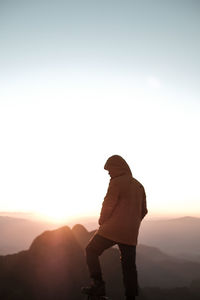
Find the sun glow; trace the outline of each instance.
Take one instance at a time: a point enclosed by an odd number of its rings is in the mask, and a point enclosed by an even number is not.
[[[81,218],[85,216],[86,215],[88,215],[87,212],[89,209],[86,211],[83,211],[83,209],[77,207],[77,203],[71,204],[70,206],[66,207],[66,205],[61,205],[60,203],[56,203],[53,205],[49,205],[45,207],[42,207],[35,212],[38,218],[43,220],[48,221],[55,223],[65,223],[73,220],[74,219]]]
[[[43,211],[37,212],[37,216],[41,219],[52,222],[59,223],[65,222],[67,220],[71,219],[71,216],[66,214],[66,212],[62,211],[62,209],[57,208],[53,207],[55,208],[47,208],[47,209]]]

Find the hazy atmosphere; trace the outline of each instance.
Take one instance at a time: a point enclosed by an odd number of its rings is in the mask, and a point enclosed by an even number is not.
[[[42,0],[28,1],[0,0],[0,178],[0,211],[31,212],[56,220],[70,219],[74,217],[98,215],[110,179],[103,167],[109,155],[118,154],[125,158],[130,166],[134,177],[141,181],[145,187],[148,201],[149,216],[200,216],[200,192],[199,188],[200,152],[199,130],[200,126],[200,59],[200,1],[192,0],[145,1],[123,0],[80,1]]]

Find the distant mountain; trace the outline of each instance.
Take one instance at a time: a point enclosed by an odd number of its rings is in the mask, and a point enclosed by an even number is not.
[[[188,217],[184,217],[182,218],[173,219],[165,220],[144,220],[141,227],[139,237],[139,242],[146,245],[153,246],[157,247],[163,251],[169,254],[188,259],[195,261],[200,261],[200,218]]]
[[[30,213],[26,213],[0,212],[0,255],[12,254],[29,248],[30,245],[34,238],[42,232],[46,230],[52,230],[65,225],[72,226],[77,223],[75,220],[72,220],[66,224],[60,225],[53,223],[45,221],[41,221],[34,216],[34,215]],[[90,217],[92,218],[82,218],[80,219],[87,228],[94,228],[97,226],[97,222],[95,222],[96,218]]]
[[[200,262],[200,218],[185,217],[183,218],[164,220],[144,220],[142,223],[139,236],[139,243],[159,248],[159,249],[167,254],[192,261],[196,261]],[[47,229],[51,230],[57,228],[57,224],[33,220],[29,220],[25,218],[19,218],[4,216],[0,216],[0,255],[10,254],[27,249],[34,238],[42,232]],[[97,225],[95,219],[83,219],[82,220],[87,228],[95,228]],[[81,236],[84,241],[79,241],[82,243],[87,243],[87,238],[82,234]],[[74,235],[79,235],[79,228],[77,227],[74,231]],[[70,227],[76,221],[66,224]],[[94,231],[90,232],[91,237]]]
[[[53,229],[57,227],[57,225],[45,222],[42,222],[25,219],[6,216],[0,216],[0,255],[9,254],[15,253],[22,250],[28,249],[33,239],[38,235],[45,230],[49,229]]]

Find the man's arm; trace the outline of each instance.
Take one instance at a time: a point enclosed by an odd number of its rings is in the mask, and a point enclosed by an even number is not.
[[[101,211],[99,221],[99,225],[102,225],[112,214],[118,201],[119,193],[119,189],[116,183],[115,184],[115,179],[111,179],[109,184],[107,192],[103,202]]]
[[[142,214],[141,219],[143,219],[148,212],[147,208],[146,199],[146,194],[144,188],[143,191],[143,195],[142,210]]]

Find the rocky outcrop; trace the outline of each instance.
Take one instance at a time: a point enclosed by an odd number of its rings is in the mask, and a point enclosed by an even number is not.
[[[88,243],[90,238],[94,235],[95,231],[96,230],[89,232],[88,232],[86,228],[82,225],[81,224],[77,224],[73,226],[72,230],[74,234],[74,235],[79,243],[82,247],[84,250],[85,248]]]
[[[67,299],[76,300],[80,299],[80,291],[81,285],[87,280],[87,270],[86,268],[84,252],[74,236],[70,228],[66,226],[52,231],[47,231],[43,233],[35,239],[28,250],[13,255],[1,256],[0,259],[0,279],[1,283],[0,290],[0,299],[28,299],[49,300],[58,299],[62,300]]]

